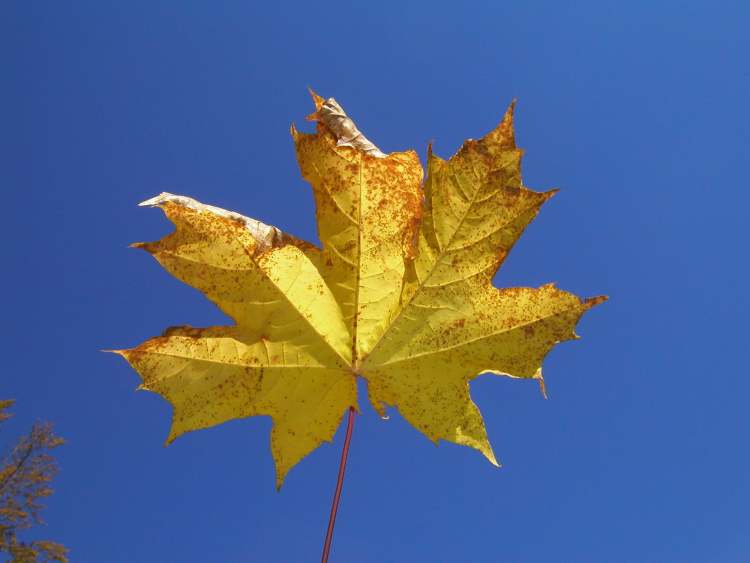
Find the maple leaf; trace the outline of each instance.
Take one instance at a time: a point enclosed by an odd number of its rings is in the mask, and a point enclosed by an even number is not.
[[[234,321],[235,325],[204,328],[175,327],[133,349],[117,351],[139,372],[143,388],[158,393],[173,405],[173,422],[167,442],[188,431],[209,427],[236,418],[265,414],[273,418],[271,444],[279,488],[290,468],[323,442],[331,440],[346,409],[357,406],[356,376],[366,379],[371,404],[383,416],[387,405],[395,406],[409,422],[436,443],[440,439],[475,448],[497,465],[480,412],[469,395],[469,381],[484,372],[542,381],[541,361],[556,343],[577,337],[573,331],[581,315],[606,297],[583,300],[552,285],[498,289],[491,284],[493,276],[518,238],[554,191],[539,193],[522,186],[520,170],[521,152],[514,143],[512,103],[499,126],[480,140],[469,140],[447,161],[429,152],[426,180],[415,151],[384,154],[362,134],[333,98],[325,100],[313,93],[317,131],[308,135],[291,128],[301,172],[314,191],[321,249],[259,221],[167,192],[140,204],[160,207],[177,229],[159,241],[134,245],[148,251],[174,276],[201,291]]]

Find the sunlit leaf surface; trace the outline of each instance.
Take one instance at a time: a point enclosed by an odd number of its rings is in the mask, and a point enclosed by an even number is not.
[[[480,412],[469,396],[469,381],[483,372],[542,381],[541,361],[556,343],[575,338],[574,327],[584,312],[605,298],[583,299],[552,286],[495,289],[491,280],[519,236],[554,192],[535,192],[522,185],[520,170],[521,153],[514,141],[512,104],[499,126],[480,140],[468,140],[449,161],[429,153],[426,179],[415,151],[384,154],[361,134],[334,99],[324,100],[313,93],[317,131],[309,135],[291,128],[302,175],[314,188],[321,249],[253,219],[166,192],[141,204],[160,207],[177,229],[157,242],[135,244],[152,254],[173,276],[196,288],[234,320],[235,325],[204,328],[177,327],[130,350],[118,351],[143,377],[142,387],[166,398],[174,408],[169,441],[186,432],[253,415],[273,417],[271,444],[280,487],[289,469],[320,444],[331,440],[346,409],[357,404],[356,376],[366,379],[370,400],[381,415],[390,404],[432,441],[444,440],[476,448],[491,462],[497,465]]]

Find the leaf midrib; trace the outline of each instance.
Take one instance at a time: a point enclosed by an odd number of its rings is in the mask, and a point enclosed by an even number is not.
[[[515,331],[547,320],[554,317],[560,316],[582,307],[581,302],[578,305],[565,308],[565,309],[548,314],[529,321],[517,324],[510,327],[499,330],[449,346],[442,348],[437,348],[433,350],[386,362],[378,365],[380,366],[391,365],[409,361],[423,357],[442,353],[474,343],[479,341]]]

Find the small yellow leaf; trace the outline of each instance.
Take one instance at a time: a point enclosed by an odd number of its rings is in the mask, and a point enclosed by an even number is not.
[[[576,337],[573,329],[584,312],[606,298],[583,299],[550,285],[534,288],[495,289],[491,280],[519,236],[554,192],[537,193],[521,185],[521,152],[514,143],[512,104],[499,126],[480,140],[470,140],[447,162],[429,152],[426,181],[415,151],[385,154],[364,136],[336,102],[311,92],[317,110],[309,117],[318,122],[315,134],[292,131],[302,176],[313,186],[322,249],[258,221],[181,196],[162,194],[143,203],[160,207],[175,225],[176,231],[157,242],[136,244],[150,253],[175,277],[198,289],[235,321],[235,326],[203,328],[177,327],[130,350],[118,351],[142,375],[143,388],[160,394],[173,405],[173,422],[168,442],[186,432],[253,415],[267,415],[273,418],[272,445],[279,487],[290,468],[322,442],[331,440],[345,410],[357,406],[356,376],[366,379],[371,403],[382,416],[390,404],[427,437],[473,447],[497,465],[480,412],[469,396],[469,382],[482,372],[541,380],[541,361],[556,343]]]

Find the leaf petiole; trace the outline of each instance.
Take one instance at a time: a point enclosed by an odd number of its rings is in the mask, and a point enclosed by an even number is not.
[[[355,411],[354,407],[349,407],[347,425],[345,439],[342,451],[335,491],[333,500],[321,559],[322,563],[327,563],[329,556],[333,534],[335,521],[343,485],[345,471],[354,423]]]

